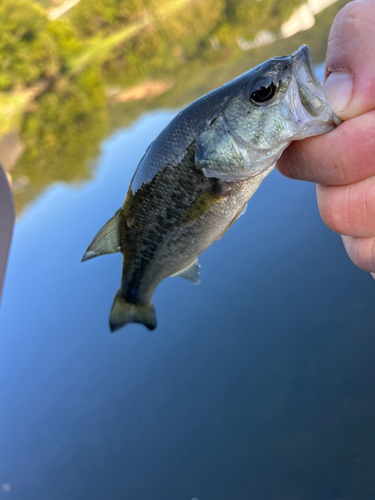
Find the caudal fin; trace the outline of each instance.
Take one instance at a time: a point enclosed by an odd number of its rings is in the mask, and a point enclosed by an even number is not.
[[[127,324],[134,323],[140,323],[146,326],[150,330],[155,329],[157,324],[155,310],[154,306],[151,302],[145,305],[140,305],[129,303],[120,295],[120,291],[118,291],[115,297],[110,315],[110,325],[111,333],[123,327]]]

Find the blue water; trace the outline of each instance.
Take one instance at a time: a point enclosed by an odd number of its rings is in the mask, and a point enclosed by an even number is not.
[[[326,228],[319,217],[313,185],[285,179],[275,170],[264,182],[250,202],[246,214],[201,257],[201,284],[197,286],[180,279],[165,279],[154,295],[159,327],[153,333],[136,324],[110,335],[108,325],[109,312],[121,278],[121,254],[106,256],[81,264],[80,259],[94,235],[122,204],[134,169],[147,146],[176,113],[160,111],[144,116],[130,128],[120,130],[103,143],[94,180],[80,186],[57,185],[51,188],[24,213],[15,229],[0,317],[0,498],[19,500],[302,500],[329,499],[371,500],[375,498],[375,284],[370,275],[356,268],[346,256],[339,237]]]

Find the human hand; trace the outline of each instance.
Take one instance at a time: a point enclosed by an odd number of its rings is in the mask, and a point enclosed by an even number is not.
[[[353,262],[360,268],[370,272],[375,279],[375,0],[357,0],[346,5],[335,18],[330,33],[327,52],[324,89],[334,111],[344,122],[335,130],[327,134],[292,143],[282,156],[277,165],[280,172],[288,177],[317,183],[317,197],[319,210],[324,223],[334,231],[341,234],[346,251]]]

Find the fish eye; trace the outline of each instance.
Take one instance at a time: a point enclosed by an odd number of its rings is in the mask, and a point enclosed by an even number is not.
[[[272,81],[271,83],[268,87],[262,86],[258,89],[253,92],[250,96],[251,101],[252,101],[257,104],[262,104],[269,101],[275,96],[276,92],[276,87],[275,85]]]

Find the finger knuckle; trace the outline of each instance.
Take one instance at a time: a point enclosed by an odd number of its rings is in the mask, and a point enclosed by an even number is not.
[[[371,179],[370,182],[360,183],[357,188],[355,192],[355,201],[358,212],[357,218],[362,221],[369,224],[369,225],[374,224],[374,232],[375,230],[375,186],[374,179]]]
[[[369,14],[369,10],[373,10],[373,2],[362,1],[352,1],[345,5],[339,12],[333,22],[333,27],[345,28],[349,25],[351,25],[355,28],[359,28],[358,22],[364,21],[368,21]]]
[[[345,209],[339,199],[341,192],[340,188],[325,187],[320,189],[320,196],[318,196],[318,203],[320,214],[325,224],[334,231],[341,234],[346,234],[347,226],[347,214]]]
[[[344,6],[335,18],[330,31],[327,58],[328,73],[337,69],[341,69],[346,68],[347,62],[344,56],[349,48],[353,46],[353,39],[361,40],[364,32],[370,36],[373,29],[372,20],[375,14],[375,3],[372,1],[358,1],[351,2]]]
[[[354,241],[351,252],[349,255],[351,259],[357,266],[363,270],[370,272],[375,272],[375,238],[359,238]]]
[[[340,45],[348,41],[347,30],[347,26],[350,22],[351,25],[358,14],[356,13],[357,7],[352,4],[348,4],[342,8],[335,18],[332,25],[329,37],[329,46],[335,45]]]
[[[370,178],[365,181],[345,186],[327,187],[320,187],[318,191],[318,203],[321,216],[326,225],[339,234],[355,236],[371,236],[375,234],[375,178]]]

